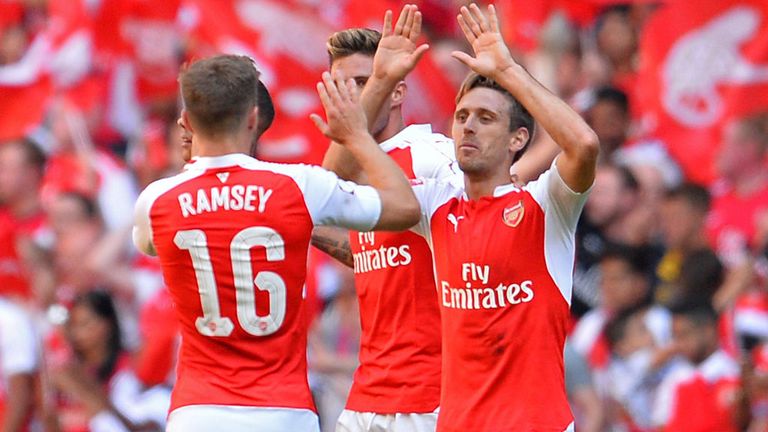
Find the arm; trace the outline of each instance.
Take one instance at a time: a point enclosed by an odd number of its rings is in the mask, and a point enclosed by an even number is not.
[[[523,184],[535,180],[552,165],[552,161],[560,152],[560,148],[552,139],[546,131],[541,131],[541,133],[537,133],[537,139],[531,144],[531,148],[527,150],[523,156],[512,166],[511,173],[513,176],[513,181]]]
[[[564,102],[541,85],[520,65],[513,59],[500,33],[498,19],[493,5],[488,6],[489,20],[484,16],[477,5],[471,4],[469,8],[462,6],[458,20],[464,34],[474,51],[475,57],[462,52],[452,52],[453,56],[479,74],[492,79],[512,94],[531,114],[549,134],[562,151],[557,161],[558,172],[566,184],[575,192],[585,192],[591,185],[594,178],[599,145],[596,135],[583,119]]]
[[[331,227],[319,226],[314,228],[311,239],[311,244],[346,266],[350,268],[354,266],[353,258],[349,242],[349,236],[347,231],[342,229]]]
[[[381,206],[381,213],[373,230],[404,230],[416,224],[420,217],[420,208],[408,181],[397,164],[382,151],[367,130],[367,121],[360,105],[359,99],[352,79],[347,84],[342,80],[333,81],[327,71],[323,75],[323,82],[317,84],[317,88],[328,119],[327,125],[316,113],[310,117],[324,135],[344,146],[355,158],[379,195]]]
[[[33,385],[33,375],[26,373],[13,374],[8,378],[6,391],[7,395],[4,417],[0,429],[4,432],[15,432],[25,430],[25,423],[32,411],[34,398]]]
[[[372,128],[379,113],[397,85],[412,71],[418,61],[428,48],[428,44],[417,47],[416,42],[420,34],[422,18],[421,14],[414,5],[404,5],[393,31],[392,26],[392,11],[386,11],[381,39],[374,57],[373,74],[369,79],[361,94],[361,103],[368,120],[368,129]],[[335,172],[340,178],[361,182],[361,167],[350,153],[340,143],[332,142],[323,160],[323,167]]]

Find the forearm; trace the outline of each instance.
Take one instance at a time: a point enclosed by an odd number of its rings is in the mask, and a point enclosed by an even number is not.
[[[341,145],[332,141],[324,156],[322,164],[324,168],[334,172],[338,176],[343,179],[353,181],[357,183],[361,183],[361,178],[362,169],[357,161],[349,151]]]
[[[33,379],[31,375],[27,374],[18,374],[10,377],[8,381],[8,397],[6,401],[5,414],[2,423],[2,432],[15,432],[25,430],[25,424],[32,410],[33,404]]]
[[[546,131],[538,132],[535,142],[531,143],[531,148],[527,150],[523,156],[512,166],[512,173],[517,176],[516,180],[522,184],[527,183],[536,179],[551,166],[553,160],[561,151],[560,147],[555,143]]]
[[[532,116],[551,137],[554,142],[562,149],[562,155],[558,160],[558,168],[565,183],[577,192],[582,192],[588,189],[593,182],[599,146],[596,134],[579,115],[564,102],[541,85],[520,65],[513,64],[492,78],[508,91],[529,111]]]
[[[408,181],[400,167],[378,147],[370,135],[366,134],[357,138],[355,142],[347,147],[360,164],[363,172],[367,176],[370,185],[376,189],[379,194],[382,205],[381,215],[375,229],[399,230],[406,229],[418,222],[420,211],[418,203]]]
[[[354,263],[349,241],[348,231],[336,228],[320,226],[314,228],[311,239],[311,244],[343,264],[349,267],[353,267]]]
[[[590,144],[597,140],[594,132],[578,113],[561,99],[553,94],[537,81],[520,65],[514,64],[497,73],[493,78],[522,104],[550,135],[554,141],[564,152],[569,154],[581,152]]]

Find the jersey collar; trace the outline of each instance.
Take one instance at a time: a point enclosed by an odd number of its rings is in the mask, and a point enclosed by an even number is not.
[[[519,192],[520,188],[514,183],[510,183],[503,185],[497,186],[494,190],[493,194],[493,198],[500,197],[507,194],[511,192]],[[463,199],[466,201],[470,201],[465,191],[463,194]],[[484,198],[489,198],[487,197],[481,197]]]
[[[388,152],[396,148],[405,148],[413,141],[417,140],[419,136],[432,134],[432,127],[428,124],[417,124],[413,125],[410,125],[405,128],[392,137],[380,143],[380,147],[384,152]]]
[[[255,159],[243,153],[233,153],[219,156],[201,157],[193,157],[183,168],[185,171],[191,169],[203,169],[218,168],[242,165],[254,161]]]

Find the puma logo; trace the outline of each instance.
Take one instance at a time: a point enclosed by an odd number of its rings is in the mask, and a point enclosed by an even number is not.
[[[464,219],[464,216],[458,216],[458,217],[453,214],[448,214],[447,217],[448,221],[452,223],[454,227],[454,232],[456,233],[458,229],[458,222],[463,219]]]

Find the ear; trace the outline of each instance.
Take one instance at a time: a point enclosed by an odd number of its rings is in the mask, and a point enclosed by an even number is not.
[[[523,149],[528,142],[530,138],[529,132],[525,127],[520,127],[515,131],[513,132],[510,141],[510,151],[516,153]]]
[[[402,105],[407,94],[407,85],[404,81],[400,81],[396,86],[391,95],[391,107],[398,107]]]
[[[182,109],[180,117],[181,125],[190,133],[194,133],[194,131],[192,127],[188,112],[187,113],[186,109]]]
[[[247,119],[247,126],[249,131],[254,131],[258,126],[259,121],[258,112],[258,107],[254,107],[251,112],[249,112]]]

